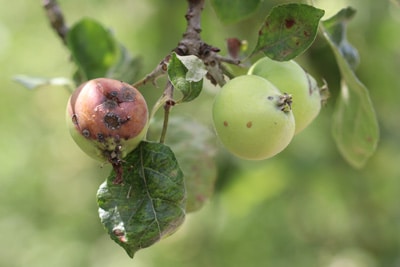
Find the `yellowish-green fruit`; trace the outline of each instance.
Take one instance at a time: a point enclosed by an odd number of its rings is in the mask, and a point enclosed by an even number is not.
[[[271,83],[265,79],[258,76],[249,75],[245,75],[234,78],[225,84],[217,95],[213,105],[213,121],[216,132],[220,140],[226,149],[235,155],[241,158],[253,160],[259,160],[269,158],[279,153],[289,144],[293,137],[295,129],[294,117],[290,108],[291,98],[289,95],[283,94]]]
[[[120,81],[106,78],[98,78],[86,82],[77,88],[71,96],[68,102],[66,115],[70,133],[73,139],[80,147],[83,151],[93,158],[103,162],[108,162],[116,164],[139,144],[145,136],[148,125],[148,110],[146,102],[141,93],[135,88],[130,85]]]
[[[321,107],[321,98],[318,86],[314,78],[303,70],[304,69],[293,60],[283,62],[275,61],[267,57],[264,57],[253,64],[251,68],[249,69],[248,74],[253,75],[257,75],[267,79],[271,82],[282,92],[292,95],[293,99],[292,109],[295,118],[296,126],[295,134],[299,133],[303,130],[316,118],[320,111]]]

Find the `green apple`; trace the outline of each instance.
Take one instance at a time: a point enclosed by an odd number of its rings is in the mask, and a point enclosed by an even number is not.
[[[137,147],[146,134],[148,123],[148,110],[146,102],[143,96],[137,89],[126,83],[116,80],[105,78],[98,78],[86,82],[79,86],[73,93],[68,101],[67,110],[67,122],[71,136],[81,149],[94,159],[104,162],[116,163]]]
[[[221,89],[214,101],[212,110],[214,127],[219,138],[226,149],[235,155],[241,158],[253,160],[259,160],[269,158],[279,153],[289,144],[293,137],[295,129],[295,121],[290,107],[291,101],[290,95],[283,94],[271,83],[267,80],[261,77],[253,75],[243,75],[235,78],[227,82]]]
[[[296,126],[295,134],[299,133],[303,130],[316,118],[320,111],[321,107],[321,98],[318,85],[313,77],[304,71],[304,69],[293,60],[289,61],[281,62],[273,60],[267,57],[264,57],[255,62],[249,70],[248,74],[253,75],[257,75],[267,79],[271,82],[282,92],[292,95],[293,99],[292,109],[295,118]]]

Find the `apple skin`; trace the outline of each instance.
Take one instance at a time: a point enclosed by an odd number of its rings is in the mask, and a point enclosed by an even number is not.
[[[117,163],[136,147],[142,140],[147,132],[148,124],[148,110],[146,102],[143,96],[137,89],[126,83],[116,80],[105,78],[98,78],[86,82],[79,86],[73,93],[69,99],[67,107],[67,124],[71,135],[73,139],[86,154],[99,161],[104,162]]]
[[[267,57],[263,57],[253,64],[247,74],[260,76],[270,81],[282,92],[292,95],[293,99],[292,109],[295,118],[296,126],[295,134],[297,134],[304,130],[319,114],[321,107],[321,98],[318,86],[314,78],[310,75],[299,65],[294,60],[282,62],[273,60]]]
[[[293,137],[295,129],[295,123],[293,115],[290,109],[290,96],[282,94],[274,85],[267,80],[261,77],[253,75],[239,76],[227,82],[221,89],[217,95],[213,104],[213,122],[216,133],[225,148],[233,154],[243,159],[256,160],[260,160],[269,158],[279,153],[289,144]]]

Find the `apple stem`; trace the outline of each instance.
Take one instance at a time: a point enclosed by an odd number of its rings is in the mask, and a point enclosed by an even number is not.
[[[167,82],[167,84],[163,94],[166,99],[164,106],[164,117],[163,126],[159,142],[162,143],[166,142],[165,141],[168,125],[169,120],[169,116],[171,108],[175,105],[175,102],[173,98],[173,94],[174,88],[171,82]]]

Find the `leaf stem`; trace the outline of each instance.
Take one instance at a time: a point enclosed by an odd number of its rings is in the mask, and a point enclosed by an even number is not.
[[[163,94],[166,98],[166,100],[164,106],[164,117],[163,126],[160,138],[160,143],[164,143],[165,141],[168,125],[169,120],[169,116],[171,108],[175,105],[175,101],[173,99],[173,92],[174,88],[171,82],[169,80],[164,91],[164,94]]]

